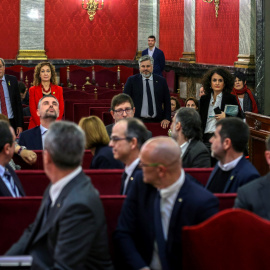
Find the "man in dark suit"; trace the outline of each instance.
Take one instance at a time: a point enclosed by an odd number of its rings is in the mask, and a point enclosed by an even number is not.
[[[206,187],[207,189],[214,193],[233,193],[237,192],[238,188],[255,179],[260,176],[255,167],[245,158],[244,153],[249,137],[249,127],[239,118],[232,117],[230,118],[225,118],[217,122],[215,132],[213,136],[210,140],[211,146],[212,156],[219,160],[209,178]]]
[[[171,126],[171,132],[172,136],[177,142],[181,149],[182,164],[183,168],[206,168],[211,167],[211,159],[209,151],[201,140],[201,121],[200,116],[196,110],[192,108],[182,107],[176,113],[173,119]]]
[[[19,179],[14,171],[10,166],[9,163],[12,158],[15,151],[15,141],[16,137],[13,128],[9,126],[9,125],[6,121],[0,120],[0,196],[17,197],[25,196],[24,191]]]
[[[52,124],[46,135],[44,143],[44,154],[43,159],[45,172],[51,182],[46,191],[35,221],[24,233],[17,243],[13,245],[7,253],[7,255],[25,255],[30,254],[33,258],[32,269],[108,269],[113,269],[108,250],[106,222],[103,207],[97,191],[92,185],[90,180],[84,173],[80,165],[83,158],[85,146],[85,137],[83,132],[78,126],[70,122],[60,121]]]
[[[166,81],[163,77],[153,74],[153,65],[154,59],[150,56],[146,55],[139,58],[139,65],[140,73],[129,77],[125,85],[124,92],[129,95],[132,99],[136,108],[135,117],[139,118],[143,120],[143,122],[161,122],[161,126],[164,128],[168,128],[171,118],[171,111],[170,96],[168,86]]]
[[[164,70],[165,66],[165,57],[163,51],[156,47],[155,46],[156,40],[155,36],[152,35],[148,37],[148,46],[150,47],[142,51],[142,56],[147,55],[153,57],[154,61],[154,66],[153,73],[158,75],[162,76],[162,71]]]
[[[166,137],[156,137],[147,141],[143,146],[140,153],[140,165],[143,171],[143,179],[137,176],[125,201],[122,209],[115,235],[115,249],[121,257],[119,269],[168,269],[177,270],[182,269],[182,263],[181,256],[182,252],[181,233],[182,226],[198,224],[218,212],[218,199],[209,192],[199,185],[193,182],[187,174],[186,176],[181,164],[181,149],[173,139]]]
[[[126,94],[122,93],[121,94],[115,95],[112,99],[110,112],[115,122],[115,123],[106,126],[106,129],[110,138],[111,135],[113,126],[119,121],[122,119],[131,118],[135,117],[134,116],[135,110],[134,104],[130,96]],[[148,130],[147,129],[147,133],[148,139],[152,137],[152,132]]]
[[[54,96],[50,95],[48,96],[43,96],[40,100],[38,104],[37,114],[40,118],[40,126],[38,126],[29,130],[25,131],[20,134],[19,143],[19,145],[24,146],[28,149],[35,150],[42,150],[43,148],[43,143],[45,135],[45,134],[49,128],[50,124],[56,120],[59,115],[59,105],[58,101]]]
[[[270,172],[264,176],[259,178],[254,181],[243,186],[238,189],[237,196],[234,207],[244,209],[252,212],[258,215],[263,218],[270,220],[270,202],[269,198],[270,188]],[[270,166],[270,137],[268,137],[266,141],[266,147],[265,156],[267,164]]]
[[[139,155],[140,149],[143,144],[148,138],[147,134],[147,130],[143,123],[138,119],[132,118],[121,120],[114,125],[112,132],[111,139],[109,144],[113,149],[114,158],[122,161],[125,165],[125,170],[122,176],[121,187],[120,193],[125,196],[130,189],[133,181],[137,172],[142,170],[139,167]]]
[[[14,129],[16,132],[17,137],[23,130],[23,111],[21,101],[20,94],[18,86],[18,82],[15,76],[7,75],[5,75],[5,64],[4,59],[0,58],[0,113],[4,114],[4,115],[8,116],[10,124]]]

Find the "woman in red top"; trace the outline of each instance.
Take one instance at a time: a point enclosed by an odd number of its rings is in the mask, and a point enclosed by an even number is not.
[[[34,77],[34,86],[29,89],[29,104],[31,116],[30,121],[28,128],[29,129],[33,128],[40,125],[40,119],[37,115],[37,109],[39,100],[45,95],[51,95],[55,96],[58,100],[59,104],[59,115],[58,120],[61,120],[64,112],[64,108],[63,91],[62,87],[58,86],[56,80],[56,76],[55,67],[51,63],[47,62],[43,62],[38,64],[35,68]]]

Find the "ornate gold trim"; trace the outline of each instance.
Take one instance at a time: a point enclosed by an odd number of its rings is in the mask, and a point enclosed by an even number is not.
[[[139,60],[140,57],[142,57],[142,51],[137,51],[135,58],[135,60]]]
[[[17,60],[47,60],[47,58],[45,50],[19,50],[17,57]]]
[[[182,55],[183,53],[183,57],[179,59],[180,62],[187,63],[196,63],[196,57],[195,52],[183,52]]]
[[[239,68],[255,68],[255,59],[254,55],[249,55],[239,54],[238,57],[238,61],[234,62],[234,67]]]

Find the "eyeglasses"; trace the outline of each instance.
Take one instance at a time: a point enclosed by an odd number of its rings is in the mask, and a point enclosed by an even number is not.
[[[121,116],[125,113],[123,112],[126,112],[126,114],[131,114],[133,110],[133,108],[128,108],[124,109],[112,110],[115,111],[113,112],[120,116]]]
[[[111,141],[115,142],[119,141],[124,140],[130,141],[132,139],[130,137],[120,138],[115,136],[111,136],[110,139]]]

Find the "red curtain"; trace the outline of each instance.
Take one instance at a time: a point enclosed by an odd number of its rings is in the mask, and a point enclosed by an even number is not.
[[[93,21],[90,21],[86,10],[82,10],[81,0],[47,0],[45,8],[46,12],[45,21],[45,48],[48,58],[53,59],[57,58],[66,59],[131,59],[135,58],[137,46],[138,4],[137,0],[133,1],[127,0],[105,0],[103,10],[98,10]]]
[[[0,46],[0,57],[4,59],[15,59],[17,55],[19,48],[19,20],[20,4],[20,0],[12,0],[14,1],[6,0],[1,0],[0,5],[0,35],[1,39]]]
[[[215,7],[214,3],[206,3],[201,0],[196,2],[196,57],[198,63],[219,64],[233,66],[235,61],[237,61],[237,56],[239,52],[239,1],[224,0],[220,1],[218,15],[217,19],[215,15]]]
[[[162,49],[165,55],[165,60],[172,60],[179,61],[179,58],[182,57],[182,54],[184,46],[183,44],[184,38],[184,0],[177,0],[179,1],[171,0],[160,0],[160,40],[159,38],[160,49]]]

